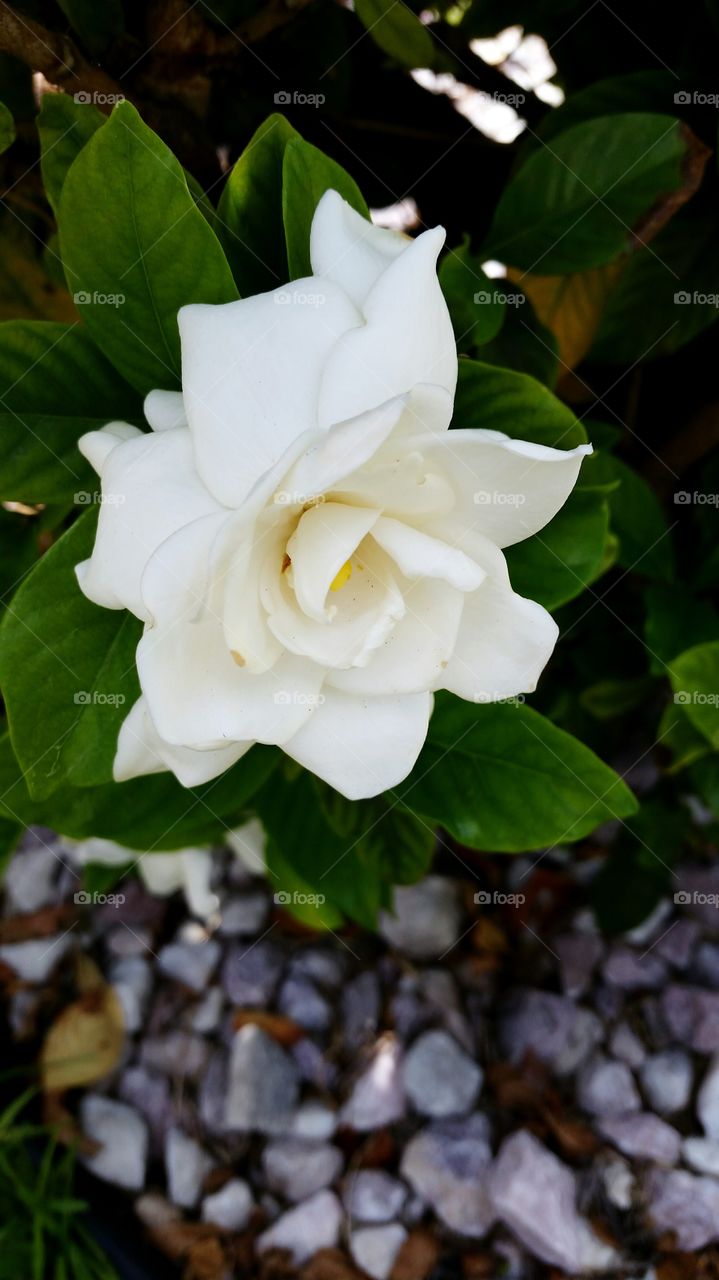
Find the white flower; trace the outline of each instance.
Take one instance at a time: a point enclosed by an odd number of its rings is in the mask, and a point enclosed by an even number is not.
[[[211,889],[213,869],[212,851],[208,848],[188,848],[172,852],[153,853],[133,850],[104,838],[93,837],[80,841],[65,840],[74,863],[82,867],[91,864],[122,867],[128,865],[137,870],[148,892],[159,897],[169,896],[182,889],[191,915],[205,919],[218,911],[221,899]],[[225,842],[245,868],[253,875],[262,874],[265,869],[264,852],[266,838],[264,830],[257,819],[252,819],[236,830],[226,833]]]
[[[447,689],[468,700],[496,700],[532,690],[556,642],[557,626],[542,607],[513,593],[501,549],[540,530],[567,500],[588,445],[566,452],[508,438],[497,431],[448,430],[457,374],[456,342],[435,270],[444,230],[428,230],[414,241],[368,224],[332,190],[319,203],[310,234],[313,277],[227,305],[192,305],[180,309],[184,392],[151,391],[144,404],[151,434],[119,422],[84,436],[79,446],[102,477],[103,500],[93,555],[76,569],[84,595],[104,607],[130,609],[146,626],[136,654],[142,694],[122,725],[114,767],[117,780],[170,768],[187,787],[210,780],[234,763],[256,742],[274,744],[350,798],[370,797],[400,782],[410,772],[426,736],[434,690]]]

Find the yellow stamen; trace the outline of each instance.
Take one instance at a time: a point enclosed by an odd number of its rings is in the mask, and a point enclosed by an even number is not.
[[[230,650],[232,658],[236,664],[240,667],[244,667],[246,660],[238,651],[234,650]]]
[[[350,578],[352,573],[352,568],[351,561],[348,559],[343,565],[335,576],[330,585],[330,591],[335,592],[339,591],[347,582]]]

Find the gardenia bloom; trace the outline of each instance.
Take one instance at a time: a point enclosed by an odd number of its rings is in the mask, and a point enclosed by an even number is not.
[[[152,390],[144,403],[150,434],[120,422],[83,436],[79,447],[101,476],[103,497],[93,555],[76,569],[86,597],[104,607],[130,610],[146,625],[136,653],[142,694],[122,724],[113,768],[117,781],[169,768],[186,787],[203,783],[227,769],[257,742],[276,745],[349,798],[369,797],[397,784],[410,772],[425,739],[435,690],[446,689],[467,700],[491,701],[533,690],[557,638],[557,626],[542,606],[513,593],[502,549],[539,531],[567,500],[589,445],[563,451],[508,438],[500,432],[449,428],[457,374],[456,342],[435,269],[445,231],[432,229],[413,240],[369,224],[331,190],[318,204],[310,234],[313,276],[261,295],[222,305],[190,305],[180,309],[183,391]]]

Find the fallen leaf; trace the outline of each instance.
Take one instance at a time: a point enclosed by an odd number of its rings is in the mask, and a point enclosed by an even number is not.
[[[48,1031],[40,1055],[40,1067],[42,1086],[45,1092],[60,1092],[70,1088],[91,1084],[103,1078],[117,1065],[123,1048],[125,1031],[122,1008],[114,990],[105,984],[95,964],[88,957],[80,956],[77,963],[77,986],[80,996],[59,1014]]]
[[[425,1280],[434,1270],[440,1254],[440,1246],[436,1237],[426,1229],[419,1228],[412,1231],[402,1245],[393,1265],[390,1275],[390,1280]]]
[[[233,1017],[233,1025],[236,1031],[249,1024],[257,1025],[281,1045],[289,1048],[306,1034],[305,1030],[290,1018],[259,1009],[243,1009],[236,1012]]]

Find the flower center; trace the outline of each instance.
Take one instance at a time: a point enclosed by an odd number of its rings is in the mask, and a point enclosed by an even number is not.
[[[347,559],[335,576],[330,584],[329,590],[333,592],[339,592],[350,578],[352,574],[352,567],[351,560]]]

